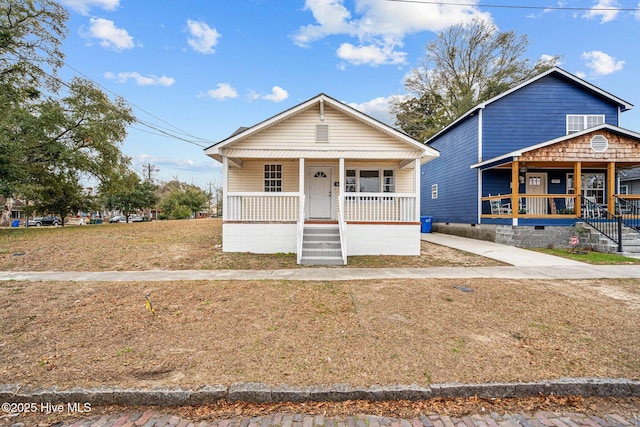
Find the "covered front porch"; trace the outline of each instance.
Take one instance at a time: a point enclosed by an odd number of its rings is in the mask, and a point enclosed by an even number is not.
[[[241,159],[223,158],[223,251],[239,251],[259,253],[295,252],[301,264],[304,254],[337,255],[338,247],[341,264],[345,264],[349,255],[391,254],[396,255],[420,255],[419,226],[420,158],[382,159],[321,158],[301,157],[296,159],[286,158],[249,158]],[[314,235],[314,244],[307,244],[305,234],[326,234],[312,228],[335,231],[337,237],[332,237],[324,244]],[[340,244],[332,243],[333,238]]]
[[[620,191],[619,172],[640,165],[640,134],[608,125],[602,125],[573,135],[568,135],[476,164],[471,167],[478,169],[481,193],[479,198],[478,215],[480,223],[523,225],[573,225],[578,219],[609,218],[622,215],[637,216],[640,196],[624,194]]]

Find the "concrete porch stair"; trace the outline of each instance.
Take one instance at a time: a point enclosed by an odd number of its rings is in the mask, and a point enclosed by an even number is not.
[[[617,244],[602,234],[597,230],[584,223],[579,223],[586,231],[586,235],[581,238],[581,242],[591,247],[595,250],[602,252],[617,253]],[[640,257],[640,233],[628,227],[623,225],[622,232],[622,246],[623,252],[620,254],[635,257]],[[617,238],[617,236],[612,237]]]
[[[337,224],[322,224],[320,225],[305,225],[303,235],[302,253],[301,264],[306,265],[343,265],[341,244],[339,230]]]

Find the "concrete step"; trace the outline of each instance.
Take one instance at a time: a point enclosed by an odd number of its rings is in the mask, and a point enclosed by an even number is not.
[[[343,265],[342,257],[335,257],[313,256],[309,256],[307,257],[303,256],[301,260],[301,265]]]
[[[339,241],[303,241],[303,249],[334,249],[341,250],[341,245]]]
[[[342,259],[341,249],[303,249],[302,254],[302,258],[313,257],[338,258]]]
[[[340,242],[340,234],[306,234],[306,232],[303,236],[303,242]]]
[[[330,226],[332,227],[304,227],[304,233],[307,234],[339,234],[339,230],[338,227]]]

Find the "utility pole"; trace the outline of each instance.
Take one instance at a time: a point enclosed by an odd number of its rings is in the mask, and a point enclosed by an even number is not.
[[[145,179],[150,182],[153,182],[153,179],[152,174],[159,171],[159,168],[158,168],[154,165],[148,162],[147,164],[143,164],[143,169],[144,173],[143,174]]]

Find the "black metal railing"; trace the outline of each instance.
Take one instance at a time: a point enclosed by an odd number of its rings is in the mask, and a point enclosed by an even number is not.
[[[594,200],[586,197],[581,197],[581,219],[593,228],[617,244],[617,251],[622,253],[622,226],[623,224],[621,215],[618,215],[607,210],[606,206],[599,204]]]
[[[639,233],[640,233],[640,199],[631,199],[620,196],[615,196],[616,212],[621,218],[623,224]]]

